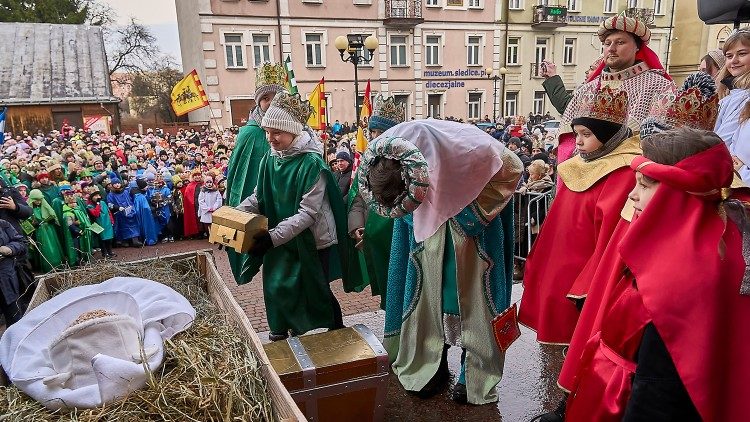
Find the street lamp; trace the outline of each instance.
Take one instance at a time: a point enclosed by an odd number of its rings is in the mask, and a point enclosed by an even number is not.
[[[378,40],[375,36],[371,35],[365,38],[363,34],[348,34],[345,36],[341,35],[336,38],[334,42],[335,47],[339,51],[342,61],[353,63],[354,67],[355,97],[355,118],[354,122],[359,126],[358,79],[358,65],[362,63],[368,63],[374,58],[374,52],[378,46]],[[359,51],[364,46],[366,50]],[[348,57],[345,57],[345,52],[348,52]]]
[[[493,123],[497,123],[497,82],[503,80],[507,70],[505,67],[501,67],[496,73],[493,68],[486,68],[485,71],[488,78],[489,79],[493,80]],[[501,115],[503,112],[502,107],[501,109]]]

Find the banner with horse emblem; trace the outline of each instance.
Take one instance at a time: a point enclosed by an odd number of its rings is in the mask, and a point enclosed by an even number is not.
[[[175,85],[171,93],[171,104],[174,111],[178,117],[195,110],[209,105],[208,99],[198,76],[197,72],[194,68],[188,75]]]

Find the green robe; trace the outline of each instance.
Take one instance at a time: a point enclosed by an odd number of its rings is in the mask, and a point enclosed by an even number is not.
[[[114,238],[114,230],[112,222],[110,218],[110,213],[109,208],[105,200],[100,200],[99,203],[101,210],[100,215],[92,222],[95,222],[104,229],[98,236],[99,239],[104,240],[109,240]],[[95,204],[90,204],[85,208],[90,209],[95,208]]]
[[[47,186],[38,188],[43,194],[46,201],[51,205],[56,198],[62,200],[61,196],[61,192],[59,188],[56,184],[51,184]],[[60,218],[60,216],[57,217]]]
[[[226,204],[230,206],[235,207],[254,192],[257,183],[260,164],[263,157],[267,155],[270,148],[265,135],[265,131],[253,120],[249,120],[247,124],[240,129],[227,169],[227,197]],[[243,285],[253,279],[247,272],[243,274],[241,269],[254,264],[247,261],[257,260],[246,254],[240,254],[227,247],[228,260],[236,282]]]
[[[388,276],[388,268],[393,230],[393,220],[379,215],[369,209],[365,225],[364,242],[362,250],[358,252],[358,262],[363,280],[371,286],[372,296],[380,295],[381,300],[380,307],[385,310],[387,280]],[[359,191],[359,171],[357,171],[348,195],[347,212],[351,211],[352,204]]]
[[[81,230],[80,245],[80,250],[86,260],[90,260],[92,256],[92,251],[94,247],[94,233],[90,230],[92,222],[89,218],[85,202],[81,198],[77,198],[77,206],[73,208],[73,212],[79,223],[79,226]]]
[[[61,245],[65,252],[64,256],[69,266],[73,266],[77,264],[79,255],[78,251],[75,247],[72,234],[66,224],[64,216],[64,207],[71,208],[66,206],[61,198],[57,198],[52,201],[51,206],[54,210],[57,218],[60,222],[58,238],[61,240]]]
[[[345,292],[361,290],[363,286],[358,272],[351,261],[354,249],[347,232],[347,221],[344,204],[336,182],[329,168],[320,155],[313,153],[303,153],[291,157],[281,158],[268,154],[261,163],[257,189],[258,208],[260,212],[268,218],[268,225],[271,229],[284,219],[296,214],[303,195],[310,191],[321,176],[326,178],[327,195],[336,223],[338,245],[330,246],[329,277],[325,277],[312,231],[308,228],[287,243],[271,249],[263,256],[263,286],[267,317],[270,330],[274,332],[285,332],[290,329],[300,334],[317,328],[334,328],[334,313],[328,283],[339,278],[343,279]],[[250,278],[256,274],[259,268],[257,264],[247,272]]]
[[[55,219],[49,217],[45,220],[41,207],[34,207],[32,219],[38,224],[32,235],[34,242],[33,246],[30,250],[30,257],[34,270],[46,273],[61,266],[64,262],[62,251],[58,236],[57,225]]]

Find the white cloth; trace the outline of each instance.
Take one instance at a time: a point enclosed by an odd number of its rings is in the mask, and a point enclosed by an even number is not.
[[[221,193],[217,190],[208,191],[204,190],[200,190],[198,202],[199,206],[198,215],[200,223],[211,224],[212,222],[212,213],[220,207],[222,206],[223,200]]]
[[[164,361],[163,341],[188,328],[195,318],[195,310],[183,296],[161,283],[133,277],[116,277],[102,283],[70,289],[34,308],[18,322],[7,329],[0,340],[0,363],[14,385],[50,409],[67,408],[92,408],[120,398],[145,385],[148,378],[143,366],[154,372]],[[73,324],[80,315],[95,310],[103,310],[116,316],[109,316],[95,320],[90,323]],[[142,347],[132,344],[132,338],[142,338]]]
[[[477,198],[484,187],[502,166],[502,152],[505,147],[497,140],[474,125],[433,119],[426,119],[401,123],[388,130],[377,139],[400,137],[413,143],[424,156],[429,168],[429,187],[422,203],[414,212],[414,232],[416,241],[421,242],[436,233],[441,226]]]

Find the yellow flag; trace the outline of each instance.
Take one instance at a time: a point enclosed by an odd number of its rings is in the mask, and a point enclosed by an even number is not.
[[[368,120],[372,113],[372,107],[370,98],[371,90],[370,81],[368,80],[360,113],[360,121],[364,122],[366,117]],[[361,125],[358,125],[357,133],[356,146],[355,148],[357,152],[362,153],[367,147],[368,142],[364,134],[364,131]]]
[[[206,94],[203,88],[195,69],[174,86],[171,93],[171,104],[174,111],[177,116],[181,116],[187,113],[209,105]]]
[[[325,130],[327,124],[325,110],[325,98],[324,77],[310,95],[308,99],[314,111],[308,120],[308,126],[312,129],[321,130]]]

